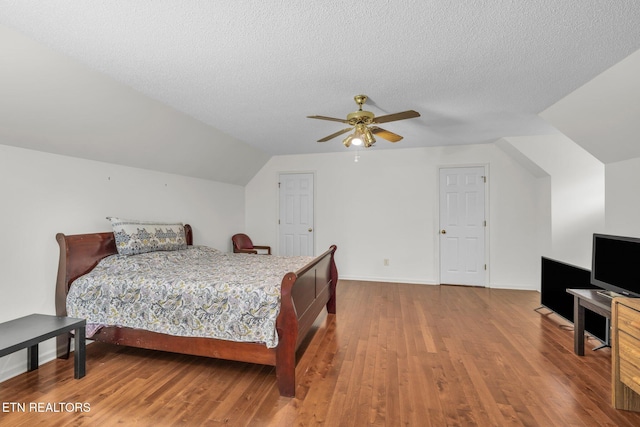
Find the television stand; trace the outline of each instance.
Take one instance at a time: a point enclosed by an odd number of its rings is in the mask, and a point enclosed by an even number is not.
[[[592,349],[594,351],[601,350],[599,349],[606,348],[610,348],[611,346],[610,334],[611,328],[611,322],[610,318],[606,317],[605,320],[606,327],[605,334],[605,341],[601,343],[602,344]]]
[[[610,332],[609,328],[611,316],[611,305],[612,299],[606,296],[601,295],[600,291],[592,289],[566,289],[568,293],[574,296],[574,351],[576,355],[584,356],[585,317],[585,308],[603,316],[607,319],[606,337],[605,344],[594,349],[595,350],[610,346]]]
[[[610,299],[612,299],[615,297],[623,296],[623,295],[612,291],[606,290],[601,290],[597,291],[598,294]]]

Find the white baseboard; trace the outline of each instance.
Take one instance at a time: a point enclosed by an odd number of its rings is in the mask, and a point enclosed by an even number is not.
[[[6,356],[0,360],[0,383],[21,374],[27,372],[27,350],[23,349]],[[56,358],[56,352],[55,347],[44,352],[40,351],[40,345],[39,348],[39,366]]]
[[[23,373],[27,372],[27,350],[23,349],[2,358],[0,358],[0,383]],[[39,365],[42,365],[57,358],[56,339],[52,339],[40,343],[38,348],[39,356]],[[72,338],[71,345],[71,352],[74,348],[74,342]],[[87,345],[91,343],[93,341],[87,341]]]
[[[512,284],[508,285],[496,284],[490,284],[489,288],[494,289],[516,290],[518,290],[539,291],[540,290],[535,287],[521,284]]]
[[[356,276],[339,276],[339,280],[346,280],[378,282],[391,283],[404,283],[409,284],[432,285],[440,285],[440,283],[432,281],[427,281],[420,279],[404,278],[400,279],[396,278],[380,277]],[[539,289],[531,286],[518,284],[505,286],[506,285],[492,283],[487,286],[488,288],[495,289],[520,290],[530,290],[539,291]]]
[[[438,283],[431,281],[426,281],[421,279],[403,278],[374,277],[352,276],[339,276],[339,280],[343,280],[366,281],[375,282],[398,283],[412,284],[431,285],[438,285]]]

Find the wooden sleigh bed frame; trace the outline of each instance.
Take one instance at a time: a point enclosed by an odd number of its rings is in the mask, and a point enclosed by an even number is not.
[[[281,309],[276,321],[276,327],[279,338],[278,346],[271,349],[260,343],[235,342],[211,338],[175,336],[126,327],[103,327],[91,339],[102,342],[141,348],[275,366],[277,382],[280,396],[295,397],[295,379],[296,351],[312,327],[314,322],[325,306],[330,314],[336,314],[336,287],[338,275],[334,259],[336,246],[332,245],[328,250],[298,271],[286,273],[281,283]],[[56,288],[56,315],[66,316],[66,300],[70,285],[76,279],[92,270],[102,258],[117,253],[114,234],[110,232],[73,235],[56,234],[56,239],[60,247],[60,254]],[[71,335],[67,334],[57,337],[57,358],[69,358]],[[193,229],[186,223],[185,230],[188,246],[193,244]]]

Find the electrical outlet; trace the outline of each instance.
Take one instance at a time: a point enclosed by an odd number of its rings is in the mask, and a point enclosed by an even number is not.
[[[389,259],[384,259],[384,260],[383,262],[384,266],[389,266]]]

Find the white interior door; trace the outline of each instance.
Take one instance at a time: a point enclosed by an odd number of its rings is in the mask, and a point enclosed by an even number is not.
[[[485,198],[486,172],[484,167],[463,167],[459,168],[440,168],[440,196],[439,200],[440,212],[440,283],[445,284],[452,284],[485,286],[486,269],[485,252]]]
[[[280,174],[279,185],[279,254],[286,256],[314,256],[314,175],[310,173],[302,173],[298,174]]]

